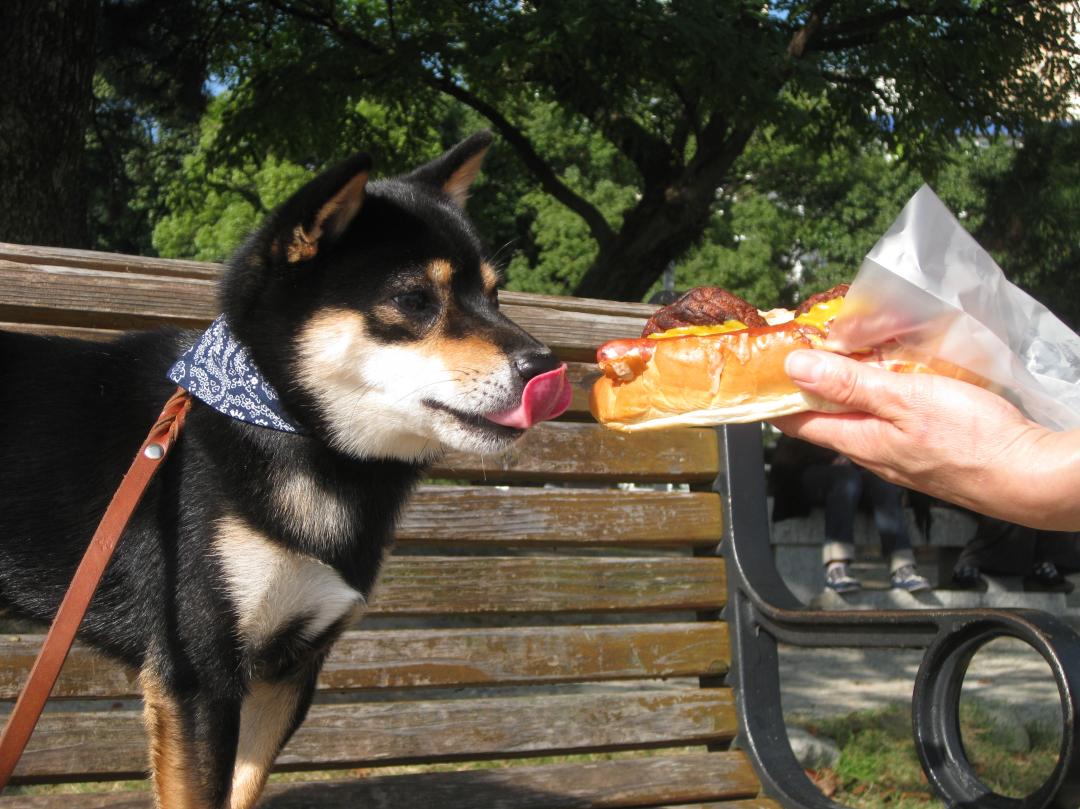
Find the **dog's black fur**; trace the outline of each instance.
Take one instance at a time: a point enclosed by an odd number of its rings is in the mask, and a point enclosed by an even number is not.
[[[80,637],[142,673],[157,798],[162,806],[248,807],[256,801],[274,756],[303,719],[326,652],[370,592],[391,537],[396,516],[435,452],[446,445],[465,451],[498,451],[521,434],[482,417],[517,404],[526,380],[557,365],[549,351],[498,312],[493,271],[461,206],[491,137],[481,132],[407,177],[367,184],[368,158],[359,154],[317,177],[269,217],[230,262],[220,292],[229,323],[304,434],[285,433],[236,421],[195,400],[182,437],[134,516],[85,619]],[[165,371],[198,335],[172,330],[129,334],[107,344],[0,332],[0,604],[32,618],[50,620],[111,494],[172,389]]]

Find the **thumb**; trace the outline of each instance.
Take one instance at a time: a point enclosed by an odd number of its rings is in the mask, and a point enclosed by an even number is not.
[[[904,410],[904,402],[911,398],[908,388],[911,379],[827,351],[815,350],[798,350],[789,354],[785,360],[785,370],[794,383],[806,392],[826,401],[829,410],[852,410],[864,412],[890,420]]]

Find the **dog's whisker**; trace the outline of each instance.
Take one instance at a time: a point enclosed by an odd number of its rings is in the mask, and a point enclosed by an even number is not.
[[[446,384],[450,382],[459,382],[464,380],[459,376],[454,374],[460,374],[460,372],[450,372],[447,377],[430,381],[422,385],[419,385],[404,394],[394,401],[395,405],[414,396],[424,390]]]
[[[506,250],[520,241],[520,237],[516,237],[509,240],[500,247],[492,254],[488,260],[490,264],[497,266],[498,261]]]

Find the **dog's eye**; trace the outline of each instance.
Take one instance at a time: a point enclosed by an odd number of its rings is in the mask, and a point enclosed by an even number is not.
[[[427,313],[433,308],[433,300],[427,292],[422,290],[415,290],[399,294],[393,297],[392,301],[397,308],[406,315],[418,315]]]

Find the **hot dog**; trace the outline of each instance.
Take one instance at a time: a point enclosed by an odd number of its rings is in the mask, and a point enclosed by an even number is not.
[[[784,360],[789,353],[800,348],[825,348],[830,326],[848,289],[846,283],[808,299],[797,310],[775,309],[764,313],[723,289],[699,287],[653,315],[646,326],[642,338],[610,341],[599,348],[596,361],[604,374],[591,390],[590,407],[595,418],[610,428],[628,432],[692,425],[703,426],[765,420],[797,412],[829,409],[824,402],[813,400],[796,387],[784,371]],[[984,385],[986,381],[958,367],[929,358],[905,356],[896,346],[855,353],[854,358],[895,371],[940,373]]]

